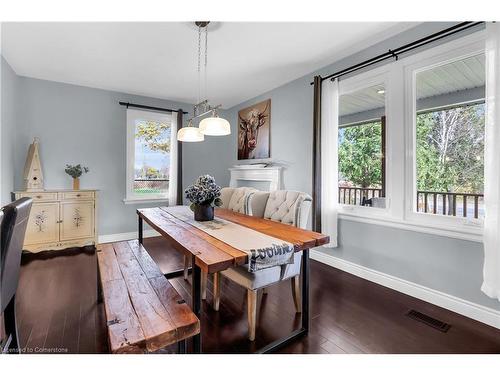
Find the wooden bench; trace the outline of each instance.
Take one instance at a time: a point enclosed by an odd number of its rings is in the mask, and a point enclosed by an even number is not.
[[[104,303],[110,347],[111,353],[137,353],[152,352],[178,342],[179,352],[185,352],[187,339],[200,333],[200,323],[198,318],[165,277],[144,248],[137,240],[98,245],[97,252],[100,290],[99,294]]]

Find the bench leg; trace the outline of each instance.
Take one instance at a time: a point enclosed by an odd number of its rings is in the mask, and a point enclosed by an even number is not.
[[[177,343],[178,347],[178,351],[177,349],[178,354],[186,354],[187,352],[187,345],[186,340],[182,340]]]

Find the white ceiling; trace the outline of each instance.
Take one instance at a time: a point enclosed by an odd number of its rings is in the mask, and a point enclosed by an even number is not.
[[[153,23],[2,23],[2,53],[18,75],[185,102],[195,103],[197,99],[197,29],[190,23],[173,22]],[[366,22],[294,23],[237,23],[225,22],[210,24],[208,74],[209,98],[213,104],[221,103],[225,109],[279,86],[416,25],[415,23]]]

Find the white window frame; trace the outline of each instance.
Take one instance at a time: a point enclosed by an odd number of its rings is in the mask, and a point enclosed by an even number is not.
[[[416,78],[418,73],[462,59],[483,53],[485,49],[484,39],[477,41],[471,41],[465,38],[448,44],[436,47],[421,54],[419,61],[415,62],[408,61],[405,67],[405,97],[406,101],[405,110],[406,115],[405,124],[406,167],[405,186],[405,219],[412,223],[432,227],[442,228],[451,231],[457,231],[474,235],[482,234],[483,219],[479,219],[440,215],[430,213],[416,212],[416,110]]]
[[[135,122],[137,119],[141,119],[153,121],[162,121],[172,124],[174,120],[172,114],[128,108],[127,111],[127,145],[126,190],[126,198],[122,200],[126,204],[143,203],[168,202],[168,192],[164,194],[149,194],[145,196],[134,193],[133,186],[135,163]],[[172,180],[172,170],[169,177],[169,186],[177,182]],[[171,153],[176,151],[171,146]]]
[[[479,31],[398,60],[383,66],[339,81],[339,96],[378,83],[385,83],[386,139],[386,187],[387,205],[386,209],[339,204],[338,208],[339,218],[346,220],[384,226],[459,239],[482,242],[483,235],[482,220],[451,217],[413,212],[416,190],[415,136],[416,128],[416,118],[415,114],[416,98],[414,78],[419,69],[425,70],[432,67],[432,64],[440,65],[444,63],[480,53],[485,47],[485,31]]]
[[[385,186],[386,190],[386,208],[366,207],[359,205],[354,205],[338,203],[338,212],[340,215],[364,217],[372,218],[376,217],[383,218],[390,218],[390,200],[391,188],[387,183],[390,177],[388,153],[387,151],[388,143],[387,145],[388,123],[387,116],[389,103],[388,96],[385,94],[386,134],[386,156],[385,160],[386,176]],[[389,66],[384,66],[379,68],[368,71],[339,81],[339,98],[343,95],[350,94],[354,92],[380,84],[384,85],[384,89],[388,92],[389,74]]]

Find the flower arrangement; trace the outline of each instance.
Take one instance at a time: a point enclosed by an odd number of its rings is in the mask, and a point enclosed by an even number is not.
[[[73,178],[73,188],[74,190],[78,190],[80,189],[80,185],[79,178],[83,173],[87,173],[89,172],[89,168],[87,167],[83,167],[79,164],[75,165],[71,165],[67,164],[65,170],[65,172]]]
[[[195,214],[195,220],[201,221],[212,220],[213,218],[213,207],[222,205],[222,201],[220,197],[221,193],[221,187],[216,184],[214,177],[207,175],[199,176],[195,183],[189,186],[185,190],[185,196],[191,203],[190,208]]]
[[[73,178],[75,179],[80,177],[83,173],[87,173],[89,172],[89,168],[87,167],[83,167],[79,164],[75,165],[71,165],[67,164],[65,170],[65,172]]]

